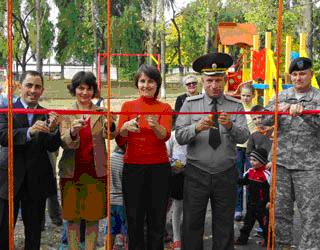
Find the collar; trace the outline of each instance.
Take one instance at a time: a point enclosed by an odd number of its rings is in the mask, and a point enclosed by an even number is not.
[[[213,103],[213,98],[209,97],[205,92],[204,98],[207,104],[212,105]],[[223,93],[221,96],[216,99],[218,104],[221,105],[222,105],[225,98]]]
[[[20,97],[20,101],[24,108],[27,109],[29,107],[27,103],[26,105],[26,102],[21,98]],[[37,109],[38,105],[39,104],[35,105],[37,106],[31,107],[29,108]]]
[[[288,89],[287,100],[292,102],[292,104],[294,104],[300,102],[308,102],[312,101],[314,94],[314,89],[311,87],[309,91],[301,94],[303,95],[301,97],[299,100],[296,98],[296,91],[293,87]]]

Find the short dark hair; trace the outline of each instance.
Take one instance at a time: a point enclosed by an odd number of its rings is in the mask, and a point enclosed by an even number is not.
[[[263,106],[258,104],[258,105],[253,106],[250,111],[253,112],[255,112],[264,111],[265,109]]]
[[[148,65],[142,64],[139,68],[134,78],[135,84],[135,85],[138,89],[138,81],[142,74],[144,74],[155,81],[157,85],[156,91],[154,95],[154,99],[156,99],[159,93],[162,81],[161,75],[159,71],[156,67]]]
[[[98,88],[96,80],[96,78],[92,72],[88,71],[79,71],[72,77],[71,82],[67,87],[69,91],[69,93],[73,96],[75,96],[76,89],[79,85],[83,83],[87,85],[91,88],[93,88],[94,94],[93,92],[93,97],[96,97],[98,93]]]
[[[28,71],[24,71],[21,76],[20,79],[20,84],[22,84],[25,79],[28,76],[26,75],[37,76],[41,78],[42,86],[44,85],[44,82],[42,74],[40,72],[32,70],[26,70]]]

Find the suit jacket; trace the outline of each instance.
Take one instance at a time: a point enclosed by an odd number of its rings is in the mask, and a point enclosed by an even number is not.
[[[48,155],[47,151],[52,152],[57,150],[60,145],[60,134],[58,129],[52,133],[40,133],[34,136],[28,142],[27,137],[27,131],[30,126],[28,122],[27,114],[13,114],[13,145],[14,177],[14,194],[17,195],[21,188],[23,198],[35,200],[44,199],[56,193],[56,183],[53,174],[53,170]],[[4,199],[8,199],[8,132],[8,125],[7,114],[0,114],[0,197]],[[38,120],[46,120],[48,116],[40,114],[34,114],[32,124],[33,124]],[[13,104],[13,108],[24,108],[19,98],[16,103]],[[42,109],[44,108],[38,105],[38,109]]]
[[[58,164],[59,168],[59,176],[63,178],[73,178],[75,169],[76,168],[75,161],[76,150],[79,148],[80,143],[80,139],[79,135],[73,139],[71,137],[71,126],[72,122],[76,119],[80,119],[83,115],[69,115],[65,116],[60,126],[61,139],[63,151],[62,156]],[[107,175],[107,156],[106,145],[105,140],[107,136],[107,132],[105,128],[105,121],[104,123],[105,116],[99,115],[90,115],[90,124],[92,136],[93,150],[95,170],[97,177],[102,177]],[[103,109],[92,104],[92,111],[103,111]],[[74,109],[80,109],[75,102],[72,107]],[[111,139],[115,138],[116,131],[111,133]]]

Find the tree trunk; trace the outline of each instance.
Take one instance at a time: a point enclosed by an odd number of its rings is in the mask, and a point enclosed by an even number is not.
[[[165,65],[165,54],[166,50],[165,37],[165,17],[164,13],[165,5],[165,0],[160,0],[160,16],[161,20],[160,35],[161,55],[161,60],[160,58],[161,64],[161,71],[162,81],[161,94],[161,98],[166,99],[166,87],[165,70],[166,66]]]
[[[304,0],[305,5],[304,12],[304,29],[306,32],[306,46],[307,46],[306,50],[309,58],[312,60],[313,55],[312,50],[313,52],[313,26],[312,22],[313,16],[313,0]]]
[[[154,54],[155,43],[156,37],[156,31],[157,13],[157,0],[152,0],[151,12],[151,16],[150,18],[151,24],[148,29],[149,29],[149,37],[147,45],[147,48],[148,54]],[[151,65],[153,61],[152,60],[150,56],[148,59],[148,63]]]
[[[97,77],[99,73],[98,70],[98,58],[99,42],[98,33],[97,28],[98,30],[99,17],[97,11],[97,4],[96,0],[91,0],[91,7],[92,23],[93,27],[94,43],[94,47],[95,47],[94,51],[95,59],[96,71],[96,75]]]
[[[42,0],[36,0],[35,2],[36,20],[36,70],[40,73],[42,73],[42,66],[41,49],[41,30],[40,32],[41,26],[41,10],[40,1]]]
[[[204,50],[204,54],[205,54],[209,53],[210,43],[210,15],[209,0],[207,0],[206,3],[206,16],[205,33],[205,39]]]
[[[179,73],[180,83],[182,83],[182,79],[183,75],[184,72],[181,58],[181,37],[180,30],[176,22],[174,16],[172,19],[172,23],[174,24],[175,30],[176,28],[178,38],[177,39],[177,46],[176,46],[178,57]]]
[[[65,74],[64,70],[65,66],[64,64],[61,64],[61,74],[60,79],[63,80],[65,79],[64,72]]]

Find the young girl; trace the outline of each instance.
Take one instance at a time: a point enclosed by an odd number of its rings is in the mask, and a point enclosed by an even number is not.
[[[244,107],[245,111],[250,111],[252,106],[253,106],[252,102],[254,95],[254,89],[250,83],[245,83],[240,89],[240,93],[241,101]],[[250,164],[250,163],[246,156],[246,152],[247,142],[246,143],[237,145],[237,160],[236,162],[239,173],[241,177],[245,171],[244,170],[249,168]],[[242,218],[243,202],[243,188],[239,186],[238,191],[238,196],[235,215],[235,220],[239,222]],[[248,127],[251,133],[255,130],[255,126],[250,115],[246,115],[246,116]]]
[[[170,139],[166,143],[168,153],[172,169],[171,184],[171,190],[170,195],[173,200],[172,205],[172,216],[173,238],[173,242],[172,249],[177,250],[181,250],[181,225],[183,210],[183,186],[184,178],[183,174],[184,166],[186,165],[187,145],[180,145],[176,140],[174,131],[172,131]]]

